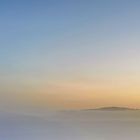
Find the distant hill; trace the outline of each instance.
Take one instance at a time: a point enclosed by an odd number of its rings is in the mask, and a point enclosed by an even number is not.
[[[131,111],[135,110],[139,110],[140,109],[136,109],[124,107],[101,107],[103,108],[91,109],[86,109],[89,110],[95,110],[108,111],[126,111],[133,110]]]

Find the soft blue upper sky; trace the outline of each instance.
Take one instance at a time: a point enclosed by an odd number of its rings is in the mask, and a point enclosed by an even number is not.
[[[66,80],[73,79],[77,76],[91,79],[95,76],[108,77],[108,75],[119,75],[136,74],[140,77],[139,72],[140,68],[139,63],[140,58],[139,54],[140,50],[140,43],[139,39],[140,35],[140,2],[137,0],[37,0],[1,0],[0,3],[0,72],[2,87],[6,87],[12,83],[14,83],[15,87],[24,84],[29,87],[32,86],[42,84],[42,81],[48,83],[51,81],[60,80],[64,78]],[[5,89],[2,88],[0,92],[10,92]],[[31,81],[30,85],[27,81]],[[9,90],[14,93],[14,90]]]
[[[2,0],[0,4],[0,15],[1,19],[0,26],[1,34],[0,32],[1,52],[1,63],[8,67],[8,69],[12,67],[8,64],[18,61],[15,67],[18,68],[18,62],[24,61],[31,62],[28,60],[28,56],[34,57],[38,59],[42,59],[42,52],[46,59],[48,54],[51,58],[52,53],[59,51],[66,51],[73,54],[72,50],[73,51],[77,51],[81,53],[85,52],[90,53],[90,50],[96,50],[92,53],[95,55],[99,55],[96,53],[105,53],[109,50],[113,51],[114,47],[120,47],[116,45],[123,43],[125,44],[130,41],[128,39],[134,40],[138,41],[139,33],[139,22],[140,24],[139,15],[139,5],[140,3],[136,0],[132,1],[125,0],[121,1],[121,0],[116,1],[112,0],[99,0],[101,1],[95,0],[58,0],[60,1],[52,0],[44,0],[38,1],[26,0],[22,1],[14,0],[13,1],[7,0]],[[123,48],[128,46],[123,46]],[[52,62],[49,60],[50,64]]]

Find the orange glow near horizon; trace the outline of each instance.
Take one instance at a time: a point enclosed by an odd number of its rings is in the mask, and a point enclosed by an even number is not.
[[[12,91],[12,95],[14,95],[9,98],[10,94],[0,94],[1,98],[1,100],[5,99],[6,100],[8,98],[9,103],[14,104],[18,106],[30,106],[45,109],[45,108],[54,109],[86,109],[109,106],[118,106],[136,108],[140,108],[140,100],[139,96],[140,90],[138,76],[126,75],[124,76],[120,75],[114,76],[116,75],[110,75],[110,77],[104,76],[96,75],[93,77],[86,77],[69,75],[69,76],[60,79],[56,79],[52,78],[52,81],[50,78],[46,83],[46,79],[45,77],[40,79],[39,78],[32,80],[28,76],[28,81],[26,77],[25,76],[25,80],[21,79],[23,80],[17,84],[16,82],[9,81],[9,87],[8,89],[3,87],[3,93],[6,91]]]

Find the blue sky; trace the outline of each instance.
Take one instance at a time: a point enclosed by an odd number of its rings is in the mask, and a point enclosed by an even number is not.
[[[51,93],[50,88],[44,88],[49,85],[54,86],[65,83],[71,84],[71,80],[75,82],[75,86],[81,82],[87,85],[89,81],[94,81],[107,82],[111,80],[115,81],[113,85],[119,85],[116,81],[116,77],[121,78],[118,80],[122,81],[121,77],[125,77],[133,76],[133,82],[129,81],[129,85],[132,85],[138,81],[140,67],[139,66],[139,53],[140,49],[139,47],[140,43],[139,39],[140,33],[140,20],[139,16],[140,10],[139,6],[140,2],[137,0],[84,0],[39,0],[41,1],[33,0],[26,0],[22,1],[18,0],[1,0],[0,5],[0,67],[1,67],[0,71],[2,87],[0,93],[6,93],[11,94],[17,91],[19,92],[26,93],[26,86],[33,92],[35,86],[38,90],[43,88],[47,93]],[[98,83],[94,82],[89,83],[93,86]],[[12,85],[8,91],[6,87]],[[75,92],[75,90],[71,88],[71,92]],[[54,90],[55,94],[60,94],[55,91]],[[102,90],[102,83],[100,86]]]

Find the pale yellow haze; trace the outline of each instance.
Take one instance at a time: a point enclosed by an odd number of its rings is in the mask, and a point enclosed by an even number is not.
[[[88,109],[106,106],[123,106],[127,107],[140,108],[140,91],[139,80],[138,75],[135,76],[131,74],[117,75],[108,74],[111,76],[104,75],[101,76],[95,73],[94,76],[84,76],[83,75],[58,77],[57,76],[58,80],[52,76],[47,82],[45,77],[41,79],[36,78],[31,80],[29,77],[22,78],[22,80],[18,79],[20,83],[9,81],[8,88],[2,86],[1,90],[3,90],[3,95],[1,92],[1,105],[3,101],[5,104],[22,107],[34,107],[46,109],[58,109],[62,110],[69,109]]]
[[[54,81],[47,86],[47,97],[50,98],[49,104],[53,107],[63,108],[68,109],[66,108],[72,109],[93,108],[105,106],[123,106],[128,107],[139,108],[140,106],[140,98],[139,93],[140,95],[140,88],[139,83],[140,82],[135,79],[136,77],[127,76],[127,79],[124,75],[124,77],[120,76],[117,77],[113,76],[114,77],[109,77],[105,79],[94,79],[87,81],[88,80],[80,81],[76,80],[62,81],[63,80],[58,81]],[[46,89],[44,89],[44,92],[46,92]]]

